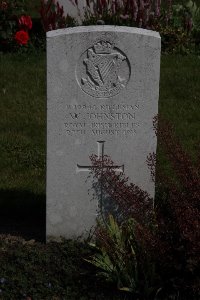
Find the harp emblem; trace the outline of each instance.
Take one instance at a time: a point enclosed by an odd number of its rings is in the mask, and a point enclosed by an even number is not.
[[[79,84],[84,91],[90,95],[99,98],[106,98],[111,97],[119,93],[121,89],[125,87],[128,81],[130,75],[130,71],[128,61],[126,55],[114,47],[112,43],[105,41],[99,41],[92,47],[87,50],[82,60],[83,66]]]

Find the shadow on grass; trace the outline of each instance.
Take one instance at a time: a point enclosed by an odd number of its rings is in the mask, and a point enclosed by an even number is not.
[[[28,191],[12,190],[0,190],[0,234],[8,234],[13,235],[20,236],[27,240],[33,239],[41,242],[45,242],[46,220],[46,212],[45,195],[37,195]]]

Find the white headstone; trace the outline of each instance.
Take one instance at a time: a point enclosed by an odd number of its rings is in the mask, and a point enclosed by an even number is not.
[[[88,26],[52,31],[47,33],[47,171],[47,238],[63,236],[70,238],[88,233],[95,223],[98,210],[98,200],[92,201],[88,191],[91,187],[91,181],[87,180],[91,165],[90,154],[109,155],[116,164],[115,168],[117,172],[123,172],[133,182],[154,197],[154,186],[147,166],[146,159],[148,154],[156,151],[157,140],[152,125],[153,118],[158,112],[160,60],[160,35],[156,32],[135,28],[111,26]]]

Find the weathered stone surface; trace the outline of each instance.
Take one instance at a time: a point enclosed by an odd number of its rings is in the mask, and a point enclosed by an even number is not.
[[[102,155],[102,153],[109,155],[116,164],[117,172],[125,172],[131,181],[154,196],[154,186],[146,162],[147,155],[151,152],[156,151],[156,137],[153,130],[152,121],[158,110],[160,57],[160,37],[158,33],[141,29],[125,27],[109,26],[88,26],[52,31],[47,33],[47,171],[47,237],[75,237],[88,232],[94,224],[98,210],[98,200],[92,200],[88,192],[91,187],[91,181],[87,179],[91,163],[89,157],[92,154]]]

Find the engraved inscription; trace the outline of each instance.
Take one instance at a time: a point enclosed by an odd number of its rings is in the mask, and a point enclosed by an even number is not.
[[[99,104],[93,105],[83,104],[74,105],[70,104],[66,105],[66,109],[64,125],[65,131],[67,136],[79,136],[84,135],[97,136],[101,137],[111,135],[109,136],[121,137],[119,136],[126,138],[130,136],[134,136],[137,132],[137,129],[141,126],[137,119],[137,112],[139,108],[139,104],[115,104],[105,105]]]
[[[107,98],[112,97],[118,94],[127,84],[129,80],[130,74],[130,65],[128,59],[124,53],[114,46],[114,44],[110,42],[102,40],[96,43],[85,52],[81,56],[78,62],[77,69],[77,78],[79,85],[84,92],[91,96],[98,98]]]

